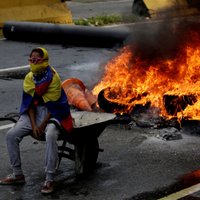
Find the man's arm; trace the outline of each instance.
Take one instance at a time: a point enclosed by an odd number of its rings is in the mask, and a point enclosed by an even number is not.
[[[31,123],[33,134],[36,138],[39,133],[39,131],[36,125],[36,123],[35,118],[36,120],[35,113],[35,109],[32,107],[31,106],[28,110],[28,113]]]
[[[38,129],[39,129],[41,134],[44,133],[46,127],[48,122],[51,117],[51,115],[49,111],[48,113],[42,122],[39,126]]]

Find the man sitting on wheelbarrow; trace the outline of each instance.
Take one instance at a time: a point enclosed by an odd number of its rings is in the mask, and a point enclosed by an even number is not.
[[[8,185],[13,184],[25,183],[25,179],[21,165],[19,144],[22,140],[24,136],[32,135],[34,138],[41,139],[43,138],[46,142],[45,163],[45,167],[46,179],[41,190],[42,193],[51,193],[54,189],[54,179],[58,157],[57,146],[57,140],[60,133],[61,135],[60,129],[53,123],[48,123],[50,119],[56,121],[60,126],[66,130],[66,134],[72,131],[73,127],[69,104],[65,93],[61,86],[61,81],[59,76],[53,67],[50,66],[48,60],[48,52],[43,48],[38,47],[32,50],[29,58],[30,68],[31,71],[27,74],[24,80],[22,102],[20,112],[20,117],[17,123],[7,132],[6,137],[7,146],[11,165],[12,167],[13,173],[0,181],[0,184]]]

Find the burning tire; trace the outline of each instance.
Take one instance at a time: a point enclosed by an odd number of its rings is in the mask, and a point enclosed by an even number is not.
[[[180,96],[174,95],[164,95],[163,98],[164,103],[167,113],[173,116],[176,116],[178,112],[180,112],[184,110],[188,105],[192,105],[197,101],[197,97],[194,95],[184,95]]]
[[[110,101],[105,97],[105,92],[108,90],[110,90],[110,88],[106,88],[102,90],[101,91],[98,95],[98,103],[100,108],[104,111],[108,113],[113,113],[134,114],[141,113],[146,111],[150,108],[151,104],[150,102],[147,102],[145,105],[135,104],[131,106],[127,103],[128,104],[122,104]],[[133,102],[136,100],[138,100],[147,95],[149,93],[144,92],[144,93],[137,96],[138,97],[134,97],[130,100]]]
[[[124,105],[118,104],[114,102],[112,102],[106,99],[105,96],[105,91],[109,89],[110,88],[106,88],[102,90],[98,95],[98,101],[99,107],[103,110],[108,113],[114,113],[115,110],[125,110],[126,108],[126,106]]]

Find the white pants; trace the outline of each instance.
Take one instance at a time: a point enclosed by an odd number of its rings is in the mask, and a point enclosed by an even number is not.
[[[28,114],[23,114],[15,125],[7,132],[6,137],[7,148],[8,150],[10,161],[13,171],[14,175],[19,175],[23,174],[23,172],[21,166],[20,151],[19,144],[22,140],[24,136],[29,136],[32,130],[31,123]],[[45,155],[46,175],[46,179],[53,179],[55,172],[58,159],[58,153],[57,140],[60,133],[59,129],[53,124],[49,124],[46,126],[45,133],[46,146]],[[38,106],[36,112],[36,125],[40,125],[46,115],[47,115],[48,111],[46,107],[42,106]]]

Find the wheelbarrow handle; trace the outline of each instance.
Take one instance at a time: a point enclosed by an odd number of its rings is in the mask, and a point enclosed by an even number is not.
[[[15,123],[17,122],[17,120],[11,117],[0,117],[0,121],[11,121]]]

